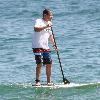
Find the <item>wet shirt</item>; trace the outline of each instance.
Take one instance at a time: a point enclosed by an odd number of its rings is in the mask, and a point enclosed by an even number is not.
[[[35,32],[35,30],[32,36],[32,48],[38,48],[49,49],[48,42],[48,38],[49,40],[50,35],[52,35],[51,28],[49,27],[39,32]],[[47,22],[42,19],[37,19],[35,22],[34,28],[35,27],[41,27],[39,28],[47,26],[48,23],[52,23],[49,21]]]

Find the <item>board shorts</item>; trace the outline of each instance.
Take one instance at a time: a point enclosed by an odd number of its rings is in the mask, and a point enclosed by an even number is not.
[[[33,48],[33,52],[35,56],[36,64],[42,64],[40,63],[47,64],[52,64],[51,53],[50,49],[46,50],[47,49],[37,48]]]

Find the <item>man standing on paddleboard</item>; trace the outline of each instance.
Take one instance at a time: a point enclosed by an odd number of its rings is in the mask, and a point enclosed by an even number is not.
[[[47,80],[47,84],[50,84],[51,82],[51,74],[52,60],[50,54],[50,49],[48,45],[48,40],[50,40],[53,45],[53,46],[55,49],[56,51],[57,49],[55,45],[51,29],[52,23],[53,14],[52,13],[49,9],[45,9],[43,12],[43,18],[37,19],[35,22],[34,28],[34,32],[32,36],[32,45],[33,53],[34,53],[37,66],[36,67],[36,78],[35,82],[36,80],[36,85],[41,85],[40,82],[40,78],[42,63],[45,65],[46,65],[46,70]]]

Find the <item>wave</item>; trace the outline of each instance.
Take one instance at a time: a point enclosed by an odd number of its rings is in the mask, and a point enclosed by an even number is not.
[[[0,84],[0,100],[16,100],[14,99],[19,100],[42,100],[47,99],[45,100],[50,100],[52,96],[52,100],[59,100],[57,99],[61,100],[65,98],[64,97],[69,100],[70,97],[73,98],[74,97],[75,98],[79,97],[80,94],[81,98],[87,97],[85,98],[87,99],[81,99],[84,100],[90,99],[90,97],[85,96],[88,94],[91,94],[91,98],[95,100],[98,100],[95,98],[99,98],[99,94],[96,93],[97,89],[99,92],[100,86],[100,82],[95,82],[97,83],[87,83],[85,84],[81,83],[83,84],[75,83],[70,83],[70,85],[65,85],[62,83],[57,84],[64,87],[55,87],[55,86],[51,88],[52,87],[41,87],[39,88],[32,86],[32,83],[21,83],[5,84]],[[94,96],[92,95],[96,95],[96,97]],[[72,99],[70,99],[72,100],[74,99]]]

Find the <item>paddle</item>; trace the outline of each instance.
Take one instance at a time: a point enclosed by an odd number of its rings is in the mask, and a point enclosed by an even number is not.
[[[58,58],[61,70],[63,78],[64,85],[65,84],[69,84],[70,83],[64,76],[63,69],[61,63],[59,53],[57,49],[56,51]],[[51,28],[51,29],[54,41],[55,45],[56,49],[57,47],[57,46],[55,38],[52,27]]]

